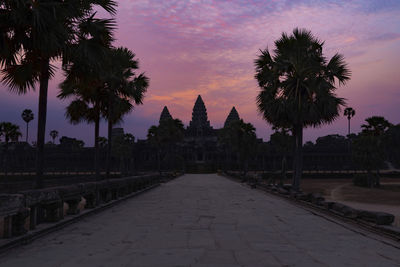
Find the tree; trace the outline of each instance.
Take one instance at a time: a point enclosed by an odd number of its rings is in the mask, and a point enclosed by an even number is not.
[[[368,124],[363,124],[361,125],[362,131],[363,132],[370,135],[378,136],[382,136],[385,132],[387,130],[393,125],[383,117],[381,116],[373,116],[368,118],[364,119],[367,123]]]
[[[365,132],[359,134],[353,141],[353,146],[352,153],[354,161],[365,170],[367,171],[367,183],[368,187],[379,186],[379,169],[384,162],[384,153],[378,137]],[[372,170],[377,170],[375,176],[373,175]]]
[[[18,142],[19,137],[20,137],[23,135],[21,134],[19,126],[9,122],[4,122],[0,123],[0,137],[3,137],[6,145],[7,146],[10,141],[17,142]]]
[[[2,82],[8,85],[10,90],[19,94],[25,94],[29,89],[34,89],[36,84],[39,83],[39,98],[36,167],[36,187],[42,187],[42,180],[44,165],[44,148],[47,106],[48,82],[54,76],[55,68],[51,63],[61,58],[65,61],[76,53],[71,48],[80,35],[85,33],[85,22],[94,18],[95,10],[99,7],[111,14],[115,14],[116,2],[112,0],[98,0],[66,1],[52,0],[44,1],[0,0],[1,15],[0,20],[0,64],[3,73]],[[90,44],[81,48],[86,49],[87,53],[92,53]]]
[[[380,187],[380,175],[379,171],[384,163],[385,156],[384,149],[384,136],[388,129],[394,125],[381,116],[373,116],[365,119],[366,123],[361,125],[362,131],[359,136],[354,143],[357,148],[358,152],[355,153],[356,160],[365,168],[366,168],[369,176],[371,177],[370,171],[373,167],[376,171],[376,177],[374,186]]]
[[[83,148],[85,144],[84,141],[76,139],[77,138],[71,138],[66,136],[62,136],[59,140],[60,144],[60,146],[65,148],[72,149],[79,149]]]
[[[26,109],[22,112],[21,116],[22,118],[26,123],[26,141],[28,144],[28,134],[29,122],[33,120],[34,119],[34,115],[32,111],[33,110],[28,109]]]
[[[59,131],[53,130],[51,131],[50,132],[50,136],[52,139],[53,140],[52,143],[55,144],[55,140],[58,136],[59,133],[57,132]]]
[[[283,32],[281,38],[275,41],[274,56],[267,49],[263,50],[255,61],[256,72],[255,77],[261,90],[257,97],[258,110],[265,120],[274,126],[291,128],[295,137],[294,169],[293,178],[293,190],[299,190],[303,164],[302,157],[303,127],[314,127],[333,122],[339,115],[340,107],[344,105],[344,99],[337,97],[335,93],[336,85],[344,85],[346,81],[350,79],[350,73],[342,55],[336,54],[328,61],[323,54],[323,42],[314,37],[310,31],[295,28],[290,36]]]
[[[389,165],[390,164],[393,163],[395,168],[400,168],[400,124],[398,124],[390,127],[385,133],[383,139],[384,147],[385,153],[386,151],[388,161],[390,161]]]
[[[99,152],[99,138],[100,120],[105,113],[105,107],[108,103],[106,82],[104,79],[109,70],[107,64],[98,65],[99,54],[103,59],[103,63],[110,59],[111,44],[112,40],[113,23],[108,20],[96,20],[92,19],[85,22],[85,34],[79,36],[79,39],[73,48],[74,54],[64,66],[65,79],[60,85],[60,92],[58,96],[61,99],[74,98],[66,109],[66,116],[72,124],[77,124],[83,121],[90,123],[94,123],[94,144],[95,148],[94,159],[94,168],[97,179],[100,179]],[[87,53],[86,46],[90,46],[97,53]]]
[[[157,152],[157,160],[158,170],[161,175],[161,159],[163,154],[170,154],[173,150],[174,145],[183,140],[184,134],[184,127],[182,121],[178,119],[174,119],[170,118],[160,122],[159,126],[151,126],[148,131],[147,137],[150,143],[156,148]]]
[[[74,98],[66,109],[65,115],[72,124],[77,124],[83,121],[90,123],[94,123],[94,145],[95,149],[94,158],[94,166],[96,178],[100,180],[100,168],[99,161],[100,157],[99,146],[100,118],[105,115],[105,107],[108,103],[106,88],[106,84],[103,78],[108,71],[107,64],[99,65],[91,57],[94,55],[87,55],[84,49],[80,49],[79,46],[84,46],[88,43],[103,55],[105,61],[109,60],[112,37],[112,25],[100,21],[87,24],[87,35],[81,37],[77,45],[77,51],[76,56],[71,59],[64,69],[66,78],[60,85],[61,90],[58,96],[61,99]]]
[[[290,135],[290,130],[289,128],[281,127],[273,127],[274,132],[270,137],[270,142],[272,146],[276,149],[278,153],[282,155],[281,170],[281,179],[280,183],[283,184],[284,179],[286,179],[287,167],[287,157],[290,153],[293,147],[294,143],[293,136]]]
[[[0,124],[0,137],[4,138],[4,143],[5,143],[4,148],[3,169],[6,177],[7,175],[7,167],[8,149],[9,141],[18,142],[19,137],[21,137],[23,133],[21,133],[18,125],[13,124],[9,122],[3,122],[1,123]]]
[[[113,137],[112,141],[113,143],[112,148],[112,152],[113,156],[118,157],[120,160],[120,172],[123,173],[127,169],[127,165],[130,165],[126,162],[128,161],[132,158],[133,146],[134,146],[135,138],[132,134],[128,133],[126,133],[126,134]]]
[[[244,177],[247,174],[249,162],[250,157],[254,154],[256,147],[256,143],[257,139],[254,126],[250,123],[245,123],[241,118],[240,120],[231,122],[228,126],[223,128],[221,131],[220,138],[221,142],[230,147],[233,152],[238,154],[242,163],[242,168]]]
[[[135,72],[139,67],[139,62],[135,58],[135,54],[126,48],[120,47],[111,49],[110,54],[110,60],[107,60],[107,67],[108,71],[104,78],[107,85],[106,89],[108,100],[108,104],[106,108],[105,116],[108,122],[108,140],[112,140],[112,131],[113,125],[122,120],[123,116],[132,111],[135,105],[143,104],[143,99],[149,85],[149,80],[143,73],[139,74]],[[111,154],[112,148],[112,142],[108,142],[107,155],[106,172],[107,178],[110,173]]]
[[[344,116],[346,116],[348,120],[348,135],[350,135],[350,124],[351,118],[355,116],[355,111],[352,107],[348,107],[346,108],[345,108],[344,112]]]

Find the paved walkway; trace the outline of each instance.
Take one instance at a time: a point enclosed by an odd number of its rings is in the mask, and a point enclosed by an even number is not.
[[[186,175],[173,181],[94,216],[85,219],[27,245],[14,250],[0,257],[0,266],[22,266],[26,267],[43,266],[197,266],[343,266],[400,266],[400,250],[368,237],[358,234],[343,227],[272,196],[248,188],[217,175]]]

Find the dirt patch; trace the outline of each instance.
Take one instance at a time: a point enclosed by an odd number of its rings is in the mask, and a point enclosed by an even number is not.
[[[316,192],[321,194],[327,198],[336,201],[346,201],[375,204],[391,205],[400,206],[400,179],[387,179],[383,178],[381,181],[382,185],[380,188],[366,188],[354,186],[350,180],[346,179],[304,179],[302,182],[302,189],[306,192]]]
[[[301,187],[304,192],[314,192],[322,194],[327,200],[329,200],[346,204],[354,208],[375,211],[379,211],[391,213],[396,217],[394,225],[400,226],[400,179],[386,178],[381,178],[381,188],[366,188],[355,186],[353,185],[351,180],[347,179],[303,179]]]

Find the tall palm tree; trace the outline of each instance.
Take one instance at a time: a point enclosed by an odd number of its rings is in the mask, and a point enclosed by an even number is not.
[[[355,111],[352,107],[348,107],[346,108],[345,108],[344,112],[344,116],[346,116],[348,120],[348,136],[350,136],[350,124],[351,118],[355,116]]]
[[[33,110],[27,109],[26,109],[22,112],[21,116],[22,118],[26,123],[26,141],[28,144],[28,136],[29,122],[33,120],[34,119],[34,115],[32,111]]]
[[[55,144],[55,140],[58,136],[59,134],[57,130],[51,130],[49,134],[53,141],[53,144]]]
[[[103,78],[108,72],[107,64],[104,64],[104,61],[110,60],[110,51],[113,38],[112,34],[114,27],[112,21],[108,20],[97,20],[92,18],[84,23],[85,34],[80,35],[79,39],[73,48],[74,54],[64,66],[64,70],[66,78],[60,85],[60,92],[58,96],[60,99],[73,98],[73,100],[66,109],[66,116],[73,125],[83,121],[95,124],[94,135],[94,144],[95,148],[94,165],[95,172],[97,179],[100,179],[99,152],[99,134],[100,120],[105,111],[104,107],[107,105],[108,101],[106,90],[106,83]],[[100,55],[103,60],[103,64],[99,65],[97,60]],[[85,48],[88,46],[92,48],[92,52],[88,54]]]
[[[38,124],[36,165],[36,187],[42,187],[42,180],[44,164],[44,148],[46,121],[48,86],[49,79],[53,77],[56,68],[50,63],[63,57],[63,61],[74,55],[74,51],[70,49],[80,34],[85,34],[85,22],[94,18],[95,9],[102,8],[110,14],[115,14],[116,2],[112,0],[94,0],[68,1],[50,0],[46,1],[0,0],[1,15],[0,20],[0,64],[3,74],[2,81],[9,86],[10,90],[22,94],[33,88],[39,82],[39,99]],[[91,46],[84,47],[87,53],[91,53]]]
[[[300,186],[300,180],[302,173],[302,153],[303,127],[314,127],[333,122],[339,115],[340,107],[344,105],[344,99],[335,96],[336,85],[343,85],[350,77],[350,73],[342,55],[336,54],[328,61],[323,54],[323,42],[314,37],[310,31],[295,28],[290,36],[283,32],[281,38],[275,41],[274,55],[270,55],[269,49],[261,50],[261,55],[255,60],[256,72],[255,76],[261,89],[257,97],[258,110],[266,121],[277,127],[291,128],[295,137],[295,143],[293,185],[294,190],[298,190]]]
[[[105,80],[107,85],[108,103],[106,114],[106,118],[108,122],[108,140],[106,172],[108,178],[110,171],[112,144],[112,128],[114,124],[122,120],[123,116],[132,111],[135,105],[143,104],[143,99],[149,85],[149,80],[143,73],[139,74],[135,72],[139,67],[139,62],[135,58],[135,54],[126,48],[120,47],[111,49],[110,54],[110,59],[107,66],[108,72],[105,76]]]
[[[3,122],[1,123],[0,124],[0,137],[3,137],[5,145],[4,146],[4,155],[5,155],[3,159],[3,168],[5,175],[6,176],[7,176],[7,172],[8,146],[10,141],[12,141],[17,142],[20,136],[22,136],[22,133],[21,133],[18,125],[13,124],[9,122]]]

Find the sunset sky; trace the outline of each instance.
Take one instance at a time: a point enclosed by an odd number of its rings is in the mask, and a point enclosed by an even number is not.
[[[284,32],[290,32],[296,27],[309,29],[325,43],[325,54],[329,57],[338,52],[344,55],[352,72],[351,82],[337,90],[338,95],[347,99],[347,103],[356,110],[356,115],[352,121],[352,132],[358,132],[364,118],[374,115],[382,115],[393,123],[400,123],[400,0],[394,0],[302,0],[297,1],[269,0],[236,0],[228,1],[206,0],[202,1],[188,0],[120,0],[116,17],[118,25],[115,46],[125,46],[135,52],[140,61],[140,68],[150,79],[150,86],[143,105],[127,116],[121,126],[128,132],[141,139],[145,138],[148,127],[157,123],[163,106],[167,105],[173,117],[181,119],[185,125],[189,124],[192,109],[197,95],[201,94],[207,108],[209,120],[214,128],[221,128],[232,106],[236,107],[241,117],[256,126],[258,137],[268,140],[272,129],[257,113],[255,98],[259,90],[254,78],[254,61],[260,49],[273,48],[273,42]],[[64,111],[69,101],[57,100],[58,85],[62,79],[62,74],[59,70],[49,85],[49,100],[46,132],[56,129],[62,135],[83,139],[88,146],[93,144],[93,125],[71,125],[65,120]],[[36,118],[31,124],[30,142],[36,139],[38,91],[19,96],[9,92],[3,83],[0,87],[0,121],[10,121],[21,126],[21,130],[25,134],[25,125],[20,116],[23,109],[28,108],[34,111]],[[315,129],[306,129],[305,142],[330,133],[347,134],[347,121],[343,116],[332,124]],[[101,124],[101,135],[106,137],[106,126]]]

